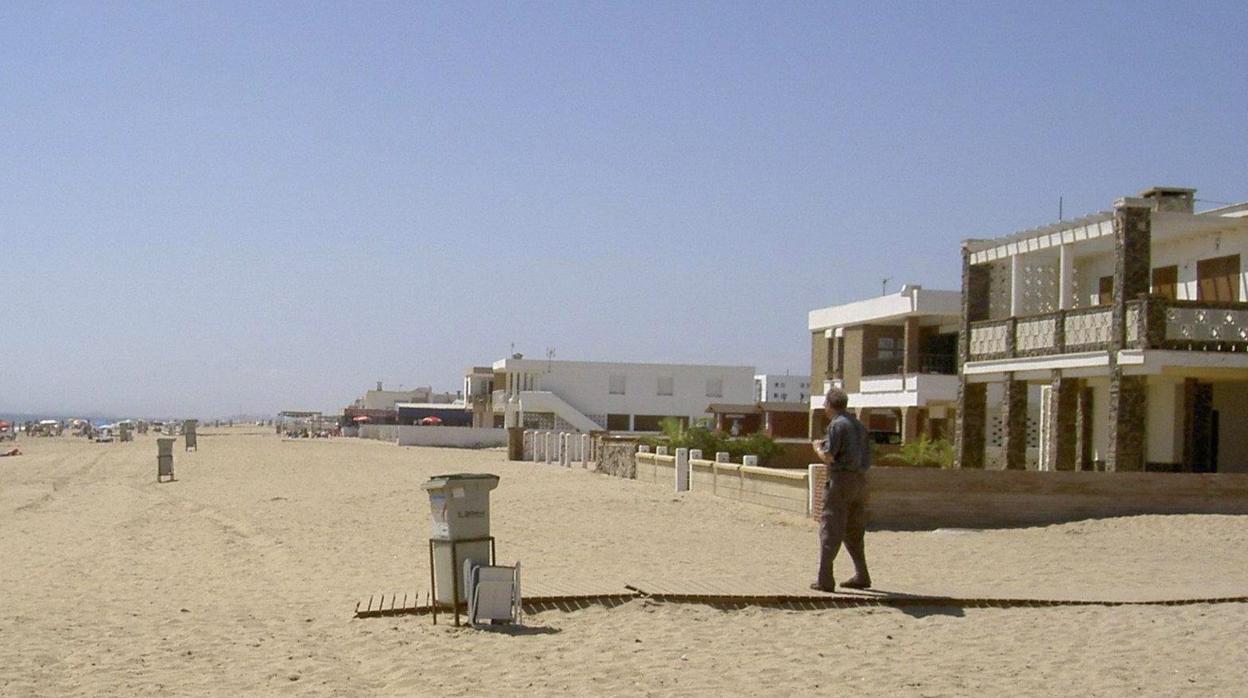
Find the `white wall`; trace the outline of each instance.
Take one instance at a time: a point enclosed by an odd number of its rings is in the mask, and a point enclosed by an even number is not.
[[[1092,460],[1107,460],[1109,432],[1108,427],[1109,403],[1109,382],[1107,377],[1096,377],[1087,379],[1088,386],[1092,391]]]
[[[505,446],[507,442],[507,433],[505,429],[443,426],[411,426],[406,425],[398,427],[397,437],[399,446],[418,446],[468,448],[481,448]]]
[[[1242,265],[1248,261],[1248,235],[1203,234],[1175,240],[1158,242],[1153,245],[1151,253],[1151,264],[1153,268],[1178,265],[1178,300],[1197,300],[1197,262],[1201,260],[1237,254],[1241,256],[1241,266],[1239,300],[1248,300],[1248,274],[1244,273]]]
[[[1115,259],[1113,251],[1098,254],[1075,258],[1075,308],[1086,308],[1103,304],[1098,294],[1100,278],[1113,275],[1115,270]],[[1076,253],[1079,248],[1075,247]]]
[[[790,374],[759,374],[754,377],[756,388],[756,395],[762,394],[758,399],[763,402],[806,402],[811,394],[810,377]]]
[[[530,375],[529,389],[551,391],[586,416],[604,422],[606,414],[685,416],[692,420],[706,416],[706,409],[710,403],[753,403],[754,367],[670,364],[639,364],[596,362],[579,362],[508,359],[495,364],[495,370]],[[610,377],[617,374],[625,376],[625,393],[621,395],[610,394]],[[671,376],[674,393],[670,396],[658,396],[659,376]],[[722,395],[707,395],[707,381],[710,377],[722,379]]]
[[[1183,460],[1184,393],[1182,379],[1169,376],[1148,376],[1147,381],[1147,444],[1146,461],[1158,463],[1177,463]]]

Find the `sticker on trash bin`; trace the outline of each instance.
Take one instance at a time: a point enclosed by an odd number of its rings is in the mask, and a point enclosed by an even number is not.
[[[465,492],[464,488],[452,488],[452,496],[455,498],[462,498],[465,496]]]

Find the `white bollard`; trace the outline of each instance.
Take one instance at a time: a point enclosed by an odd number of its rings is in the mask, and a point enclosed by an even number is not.
[[[690,477],[689,450],[686,448],[677,448],[675,452],[675,492],[682,492],[690,490]]]
[[[743,465],[748,466],[757,467],[758,465],[759,459],[757,455],[747,455],[743,457]]]
[[[581,460],[582,468],[588,468],[590,451],[592,443],[591,438],[588,434],[582,434],[580,439],[581,443]]]
[[[545,432],[544,438],[545,440],[545,462],[548,464],[552,463],[555,456],[555,450],[557,447],[553,432]]]
[[[560,457],[560,465],[563,467],[569,467],[570,463],[570,435],[565,432],[560,434],[560,446],[561,450]]]
[[[717,452],[715,458],[715,462],[720,463],[730,463],[730,454],[727,452]]]
[[[702,450],[698,449],[692,449],[689,453],[690,460],[703,460],[703,454]]]
[[[656,455],[660,455],[664,456],[669,455],[668,446],[657,446],[656,449]]]

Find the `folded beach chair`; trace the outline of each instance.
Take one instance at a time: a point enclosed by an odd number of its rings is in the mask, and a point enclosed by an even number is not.
[[[468,602],[468,623],[473,626],[486,625],[497,623],[521,623],[522,616],[520,578],[520,565],[518,561],[514,567],[480,565],[471,560],[466,560],[464,568],[465,580],[464,586]]]

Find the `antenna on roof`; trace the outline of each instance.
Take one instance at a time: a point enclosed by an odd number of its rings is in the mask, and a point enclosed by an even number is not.
[[[1064,206],[1063,197],[1059,195],[1059,222],[1064,219]]]
[[[548,374],[552,369],[551,363],[556,353],[554,347],[548,347],[546,350],[546,357],[548,361]]]
[[[886,290],[887,284],[891,279],[891,277],[886,277],[881,280],[882,288],[881,295],[886,295]]]

